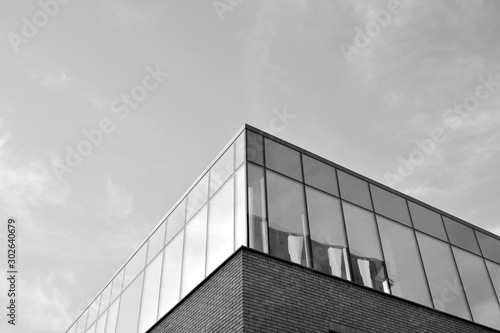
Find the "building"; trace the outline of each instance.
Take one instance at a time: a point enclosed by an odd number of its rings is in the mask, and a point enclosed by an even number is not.
[[[189,332],[495,332],[500,329],[500,237],[378,183],[246,124],[185,194],[158,224],[150,235],[103,289],[83,313],[68,329],[68,333]]]

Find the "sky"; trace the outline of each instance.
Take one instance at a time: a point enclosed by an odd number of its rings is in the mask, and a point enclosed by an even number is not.
[[[18,311],[17,326],[8,325],[2,310],[0,331],[29,333],[62,332],[76,318],[244,123],[259,127],[290,142],[492,232],[500,234],[500,19],[500,1],[438,1],[256,0],[186,1],[134,0],[29,0],[0,2],[0,235],[2,254],[0,268],[6,273],[6,235],[8,218],[13,218],[17,224]],[[1,278],[1,304],[6,304],[7,282]]]

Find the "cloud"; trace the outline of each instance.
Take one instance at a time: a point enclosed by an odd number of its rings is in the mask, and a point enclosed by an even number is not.
[[[69,194],[69,189],[67,185],[59,182],[52,176],[52,172],[50,168],[42,159],[24,154],[7,147],[11,138],[9,133],[0,120],[0,202],[3,209],[8,215],[25,216],[29,213],[30,207],[46,204],[63,205]]]
[[[40,83],[44,87],[56,89],[59,89],[67,86],[69,82],[73,81],[74,78],[70,76],[64,71],[60,71],[56,73],[51,73],[42,71],[40,72],[32,74],[33,79]]]
[[[106,183],[105,200],[108,211],[113,217],[119,218],[123,218],[128,216],[132,214],[133,208],[133,201],[134,199],[133,194],[125,189],[113,184],[110,178],[108,178]]]

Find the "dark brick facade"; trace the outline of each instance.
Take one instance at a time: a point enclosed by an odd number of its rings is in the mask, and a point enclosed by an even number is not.
[[[440,332],[447,333],[498,332],[479,325],[385,294],[330,276],[244,248],[235,254],[158,323],[150,332],[188,332],[192,333],[233,332],[255,333],[288,332],[326,332],[357,333],[372,332],[389,333]]]

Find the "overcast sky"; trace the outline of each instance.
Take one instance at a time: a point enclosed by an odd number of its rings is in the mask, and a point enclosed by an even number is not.
[[[279,137],[495,233],[500,233],[500,1],[402,1],[399,5],[381,1],[275,1],[226,0],[218,1],[103,0],[43,1],[1,1],[0,8],[0,203],[2,249],[5,249],[5,226],[8,216],[16,217],[19,230],[19,322],[15,330],[7,326],[3,310],[0,331],[30,333],[60,332],[76,318],[164,215],[244,123],[268,129]],[[6,285],[2,277],[1,296],[4,305]],[[0,264],[5,273],[5,251]]]

